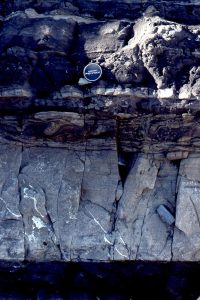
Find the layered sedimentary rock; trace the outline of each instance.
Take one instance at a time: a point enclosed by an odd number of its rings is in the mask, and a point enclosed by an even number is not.
[[[165,1],[128,1],[109,2],[99,1],[75,1],[40,1],[36,4],[31,1],[8,2],[1,4],[0,43],[0,179],[1,188],[0,237],[0,260],[56,261],[109,261],[116,260],[199,261],[200,217],[199,213],[200,151],[200,66],[200,27],[197,16],[200,9],[198,1],[177,2]],[[80,86],[84,66],[90,61],[97,62],[104,72],[100,81]]]

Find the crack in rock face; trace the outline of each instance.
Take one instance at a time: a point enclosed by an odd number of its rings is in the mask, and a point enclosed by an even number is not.
[[[200,24],[199,19],[200,1],[122,1],[87,0],[67,1],[50,0],[46,1],[9,0],[0,3],[0,196],[0,259],[4,261],[63,262],[154,261],[171,262],[199,261],[200,255],[199,175],[200,163]],[[89,84],[83,80],[83,68],[90,63],[98,64],[102,70],[102,78]]]

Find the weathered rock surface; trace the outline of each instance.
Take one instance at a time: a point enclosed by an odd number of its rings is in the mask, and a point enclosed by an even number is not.
[[[200,69],[200,30],[199,19],[200,5],[198,1],[115,1],[54,1],[4,1],[0,6],[0,184],[1,191],[0,234],[0,260],[57,261],[108,261],[135,260],[158,261],[198,261],[200,256],[199,192],[200,172]],[[86,85],[81,84],[83,68],[90,61],[99,63],[103,70],[103,76],[98,82]]]

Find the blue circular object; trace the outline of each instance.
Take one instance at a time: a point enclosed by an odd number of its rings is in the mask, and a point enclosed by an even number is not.
[[[83,71],[83,74],[86,80],[90,81],[91,82],[97,81],[101,77],[102,73],[102,69],[101,68],[98,64],[94,63],[90,63],[86,66],[85,67]]]

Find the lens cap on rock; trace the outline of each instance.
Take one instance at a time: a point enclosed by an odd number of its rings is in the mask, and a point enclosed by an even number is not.
[[[85,67],[83,71],[83,74],[86,80],[87,80],[91,82],[97,81],[100,78],[102,74],[102,70],[100,66],[98,64],[94,63],[90,63],[86,66]]]

